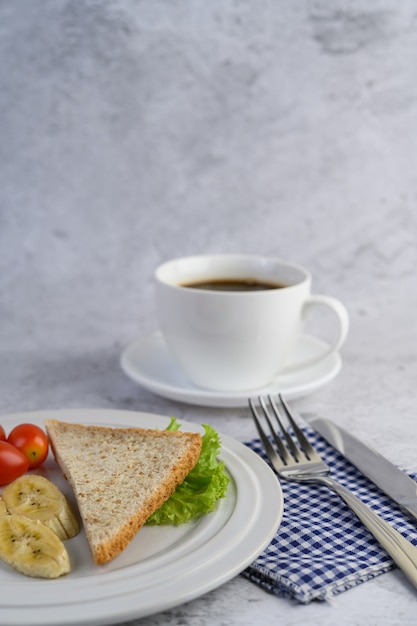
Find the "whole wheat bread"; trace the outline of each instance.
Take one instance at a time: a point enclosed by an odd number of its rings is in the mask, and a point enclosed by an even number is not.
[[[113,428],[101,426],[76,424],[47,419],[45,424],[54,456],[62,471],[72,488],[77,501],[85,532],[95,563],[102,564],[114,559],[129,543],[151,514],[166,501],[195,465],[201,452],[201,435],[196,433],[135,428]]]

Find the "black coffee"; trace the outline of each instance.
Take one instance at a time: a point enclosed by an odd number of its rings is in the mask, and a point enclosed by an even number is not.
[[[181,284],[182,287],[205,290],[216,291],[247,292],[271,290],[283,288],[286,286],[285,285],[276,283],[261,281],[252,278],[236,279],[232,278],[228,279],[222,278],[217,279],[212,279],[204,281],[199,281]]]

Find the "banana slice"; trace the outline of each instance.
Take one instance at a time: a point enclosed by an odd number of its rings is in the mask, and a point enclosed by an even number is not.
[[[2,494],[4,502],[9,513],[23,515],[33,520],[39,520],[51,529],[62,540],[68,539],[75,536],[80,530],[79,522],[64,494],[50,481],[43,476],[32,474],[27,474],[18,478],[4,488]]]
[[[8,512],[5,504],[4,501],[0,495],[0,516],[7,514],[8,514]]]
[[[65,546],[52,530],[39,521],[30,519],[22,515],[11,514],[0,516],[0,558],[8,565],[24,575],[45,578],[55,578],[70,572],[70,560]]]

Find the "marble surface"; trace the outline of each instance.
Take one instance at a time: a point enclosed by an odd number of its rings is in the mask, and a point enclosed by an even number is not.
[[[417,18],[415,2],[324,0],[290,2],[121,0],[0,2],[0,412],[6,413],[47,408],[104,407],[169,414],[200,423],[208,421],[222,432],[243,441],[255,433],[246,408],[222,410],[187,405],[157,397],[125,377],[118,364],[124,346],[156,329],[152,284],[153,269],[163,260],[202,251],[267,253],[309,266],[314,276],[314,292],[335,295],[348,306],[352,327],[342,352],[343,370],[329,385],[296,402],[296,409],[316,411],[348,427],[395,463],[417,471],[417,327],[415,319],[417,306],[417,181],[414,158],[417,150]],[[184,606],[130,624],[138,626],[282,624],[414,625],[416,594],[396,570],[338,596],[332,602],[302,606],[270,596],[240,576]],[[318,330],[326,332],[326,324],[317,319]]]

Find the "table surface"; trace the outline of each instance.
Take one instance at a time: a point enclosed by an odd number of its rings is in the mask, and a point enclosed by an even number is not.
[[[152,279],[153,268],[166,259],[203,251],[265,253],[306,265],[313,273],[313,291],[339,297],[349,309],[351,328],[342,352],[343,369],[330,384],[293,403],[297,410],[315,411],[345,426],[398,465],[417,471],[417,335],[416,232],[417,227],[415,157],[417,146],[417,38],[415,6],[411,0],[282,2],[159,2],[131,0],[23,3],[6,0],[0,4],[0,341],[1,356],[0,411],[6,413],[40,409],[94,407],[136,410],[169,415],[199,423],[209,422],[221,432],[243,441],[255,435],[248,409],[198,407],[158,397],[130,380],[120,369],[119,358],[125,346],[156,329]],[[138,626],[282,624],[414,625],[416,593],[396,570],[343,593],[330,602],[302,606],[271,596],[240,576],[184,606],[131,623]],[[315,321],[321,333],[328,324]]]

